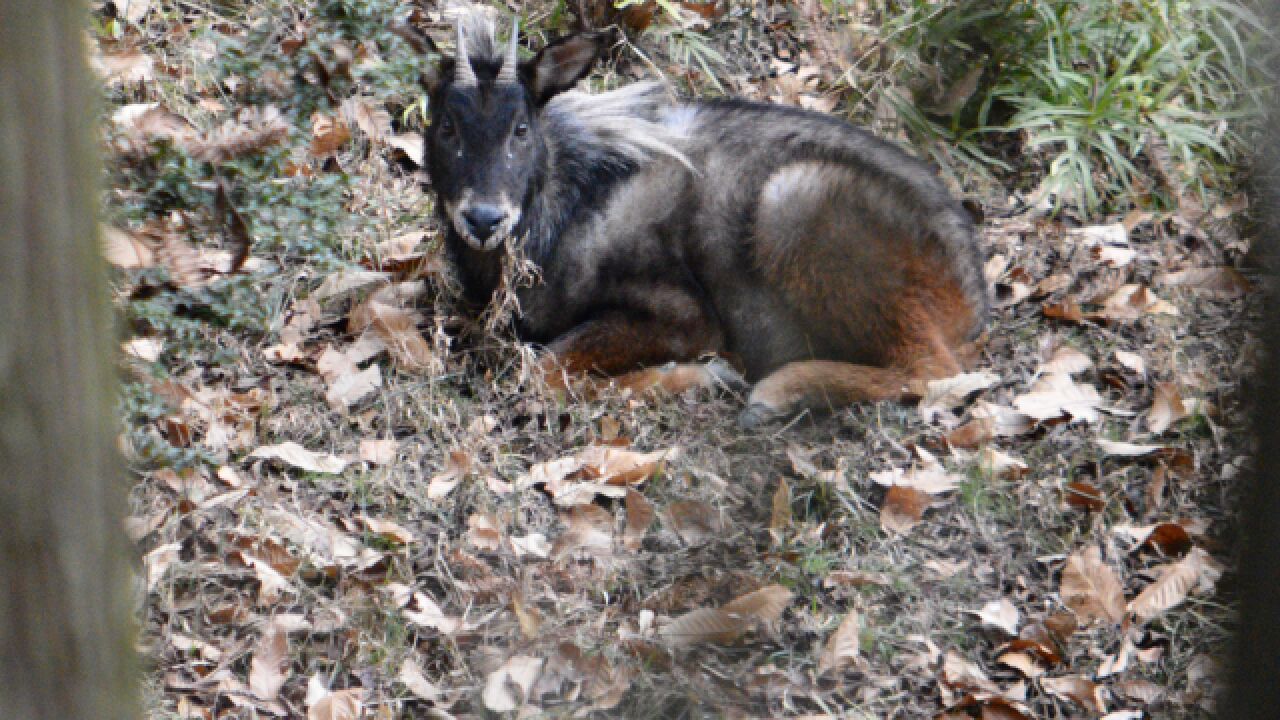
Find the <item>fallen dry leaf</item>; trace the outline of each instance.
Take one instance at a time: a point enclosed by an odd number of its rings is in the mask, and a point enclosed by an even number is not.
[[[793,595],[789,589],[779,585],[772,585],[739,597],[719,608],[694,610],[679,617],[661,629],[660,634],[669,644],[676,646],[708,642],[717,643],[731,642],[760,624],[775,622],[790,603]]]
[[[1102,511],[1106,506],[1106,498],[1102,491],[1091,483],[1080,481],[1070,481],[1064,487],[1064,498],[1068,506],[1092,512]]]
[[[1105,688],[1087,679],[1077,676],[1066,676],[1068,677],[1041,678],[1040,683],[1045,690],[1054,695],[1077,704],[1095,713],[1106,713],[1106,705],[1104,697]]]
[[[1177,422],[1190,416],[1195,410],[1197,406],[1194,402],[1185,402],[1177,385],[1170,382],[1155,383],[1153,391],[1153,398],[1152,405],[1147,414],[1146,424],[1149,431],[1156,434],[1161,434]]]
[[[568,529],[556,539],[552,547],[551,554],[552,559],[559,560],[572,554],[585,553],[593,557],[603,557],[614,552],[614,516],[599,505],[586,504],[570,508],[562,517]]]
[[[1010,636],[1017,636],[1020,619],[1020,614],[1016,607],[1006,598],[1001,598],[987,603],[980,609],[974,612],[984,624],[1002,630]]]
[[[423,318],[422,313],[382,302],[375,295],[352,310],[348,325],[349,332],[357,334],[371,327],[383,342],[396,363],[406,370],[415,372],[438,373],[443,367],[442,362],[419,330],[418,325]]]
[[[723,528],[723,521],[719,512],[712,506],[702,501],[677,501],[669,504],[663,513],[666,523],[687,544],[691,546],[700,545],[717,536]]]
[[[420,665],[412,657],[406,657],[402,663],[397,678],[413,695],[424,701],[435,703],[441,699],[443,693],[436,684],[427,679]]]
[[[630,550],[636,550],[640,549],[645,534],[655,518],[655,512],[651,503],[638,492],[629,489],[626,496],[625,505],[626,523],[623,534],[623,546]]]
[[[249,669],[249,687],[255,696],[260,700],[268,701],[276,698],[287,679],[287,673],[289,664],[287,630],[279,621],[274,619],[268,622],[254,650]]]
[[[1111,567],[1103,562],[1099,548],[1094,545],[1070,555],[1063,569],[1059,590],[1061,601],[1085,622],[1098,619],[1118,624],[1123,618],[1125,610],[1123,591],[1119,580]]]
[[[104,256],[111,265],[126,269],[139,269],[153,266],[156,261],[156,256],[149,241],[141,235],[111,226],[105,226],[101,228]]]
[[[953,490],[964,480],[961,475],[947,471],[944,466],[931,455],[923,451],[917,450],[920,460],[907,469],[895,468],[871,473],[871,479],[877,484],[888,487],[899,487],[912,488],[931,495],[942,494]]]
[[[780,540],[781,535],[792,526],[791,498],[790,489],[785,479],[780,477],[777,487],[772,497],[769,530],[773,532],[776,541]]]
[[[504,713],[513,711],[525,704],[529,699],[530,693],[542,670],[544,661],[540,658],[519,655],[511,657],[498,669],[488,675],[482,695],[483,704],[492,712]]]
[[[859,613],[851,609],[837,628],[828,639],[818,660],[817,667],[817,674],[822,675],[829,671],[854,662],[858,659],[860,648],[860,620]]]
[[[497,522],[491,515],[477,513],[471,515],[468,519],[467,539],[473,546],[482,551],[489,552],[498,552],[502,548],[505,536]]]
[[[406,528],[394,522],[382,519],[374,518],[367,515],[361,515],[360,519],[364,524],[369,532],[380,537],[385,541],[397,545],[406,545],[415,541],[413,533]]]
[[[1145,376],[1146,372],[1145,360],[1139,355],[1135,353],[1122,350],[1116,350],[1114,354],[1117,362],[1126,369],[1136,374]]]
[[[1165,446],[1113,441],[1102,438],[1096,438],[1095,443],[1106,455],[1116,457],[1130,457],[1134,458],[1145,457],[1167,450]]]
[[[887,490],[880,512],[880,523],[885,532],[891,535],[904,534],[921,522],[925,510],[930,506],[932,499],[928,494],[916,488],[903,486],[892,486]]]
[[[148,591],[153,590],[171,565],[180,559],[181,543],[171,543],[158,546],[146,554],[143,559],[146,570],[146,582]]]
[[[1213,585],[1220,572],[1207,553],[1202,548],[1193,548],[1182,560],[1154,569],[1159,576],[1157,580],[1146,587],[1128,604],[1128,609],[1141,623],[1147,623],[1183,602],[1191,590],[1199,584]]]
[[[343,120],[316,113],[311,117],[312,127],[312,138],[310,148],[312,155],[318,158],[323,158],[334,154],[350,140],[351,134],[349,128]]]
[[[340,474],[347,465],[347,461],[332,455],[311,452],[294,442],[287,441],[282,444],[262,446],[250,453],[249,457],[269,459],[277,459],[289,465],[305,471],[326,474]]]
[[[443,471],[433,476],[427,486],[427,497],[432,500],[438,500],[447,496],[470,472],[471,460],[470,454],[461,450],[455,450],[448,454]]]
[[[1205,292],[1213,296],[1226,299],[1241,297],[1252,290],[1252,284],[1237,270],[1229,266],[1191,268],[1175,272],[1159,273],[1154,280],[1159,285],[1169,287],[1185,287]]]
[[[1009,454],[988,446],[979,451],[977,457],[978,465],[986,476],[1009,480],[1014,480],[1022,477],[1030,471],[1029,466],[1021,460]]]
[[[949,416],[954,419],[954,411],[964,406],[972,395],[1000,383],[1000,376],[990,372],[973,372],[959,374],[949,378],[931,381],[927,385],[927,389],[917,408],[926,422],[931,422]]]
[[[1135,320],[1146,315],[1179,315],[1177,308],[1158,297],[1144,286],[1132,284],[1122,286],[1102,301],[1102,310],[1089,316],[1100,319],[1118,321],[1126,321]]]
[[[360,720],[363,715],[363,703],[364,689],[356,687],[327,693],[309,703],[307,720]]]
[[[361,460],[376,465],[389,465],[395,462],[399,448],[399,441],[393,438],[385,439],[371,439],[361,440],[358,449],[358,454]]]
[[[1099,420],[1098,407],[1101,403],[1101,398],[1096,389],[1090,385],[1075,383],[1070,376],[1062,373],[1051,373],[1043,376],[1033,384],[1027,393],[1015,397],[1013,403],[1017,410],[1038,421],[1055,420],[1067,415],[1072,422],[1094,423]]]
[[[395,604],[409,621],[421,626],[437,630],[447,635],[452,634],[463,628],[463,621],[459,618],[446,615],[436,602],[424,593],[399,583],[388,583],[384,588],[390,593]]]
[[[1061,373],[1067,375],[1073,375],[1089,369],[1094,365],[1093,360],[1080,351],[1068,346],[1060,346],[1047,361],[1041,364],[1037,374]]]

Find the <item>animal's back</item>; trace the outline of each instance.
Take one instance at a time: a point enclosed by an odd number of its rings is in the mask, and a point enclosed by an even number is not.
[[[676,212],[687,214],[690,227],[684,242],[687,260],[717,311],[729,351],[743,359],[750,379],[765,375],[789,361],[815,359],[883,366],[905,364],[938,349],[956,347],[976,334],[988,307],[975,231],[969,218],[927,166],[892,145],[834,118],[792,109],[740,101],[720,101],[677,108],[668,117],[688,134],[686,148],[697,174]]]

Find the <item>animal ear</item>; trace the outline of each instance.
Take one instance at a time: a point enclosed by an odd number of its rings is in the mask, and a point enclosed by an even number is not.
[[[590,71],[593,64],[615,40],[612,32],[588,32],[573,35],[554,41],[546,46],[522,69],[537,105],[541,106],[557,94],[571,88]]]

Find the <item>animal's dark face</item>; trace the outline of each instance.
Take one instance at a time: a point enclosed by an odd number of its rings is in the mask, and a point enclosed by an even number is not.
[[[490,250],[500,245],[518,225],[531,177],[543,164],[546,151],[544,140],[540,135],[535,110],[523,85],[476,87],[463,88],[450,84],[432,104],[431,123],[427,139],[428,171],[446,218],[464,241],[475,249]]]
[[[430,126],[426,135],[426,167],[442,213],[462,241],[475,250],[488,251],[497,248],[518,229],[536,180],[548,165],[548,142],[540,122],[540,110],[554,95],[573,86],[586,73],[609,39],[603,32],[576,35],[546,46],[533,60],[518,64],[513,41],[502,58],[468,57],[446,59],[426,79],[430,95]],[[460,32],[459,45],[465,54],[466,39]]]

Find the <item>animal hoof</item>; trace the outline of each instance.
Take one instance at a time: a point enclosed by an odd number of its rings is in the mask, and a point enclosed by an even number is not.
[[[750,387],[741,374],[736,371],[730,363],[722,358],[714,358],[705,363],[704,367],[711,380],[713,387],[736,393],[743,393]]]
[[[741,428],[749,430],[758,428],[768,423],[776,418],[778,413],[766,405],[758,403],[754,403],[747,406],[740,414],[738,418],[738,424]]]

